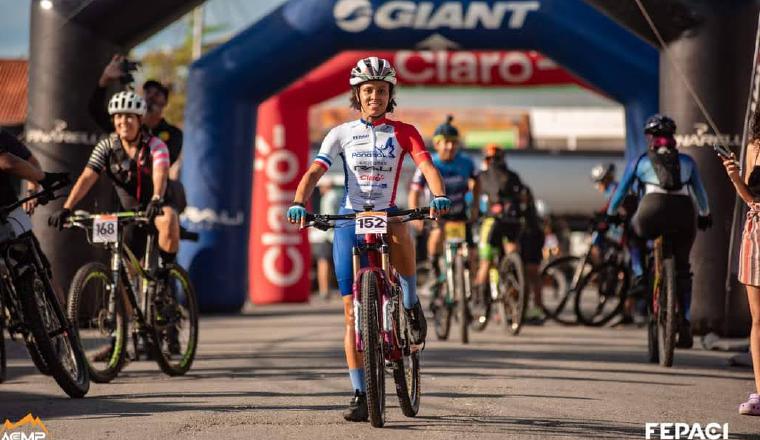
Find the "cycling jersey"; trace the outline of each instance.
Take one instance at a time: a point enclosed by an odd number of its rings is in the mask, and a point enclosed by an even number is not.
[[[491,215],[511,217],[520,217],[523,210],[521,206],[521,196],[525,193],[526,188],[517,174],[505,167],[492,166],[480,174],[479,178],[481,191],[487,200],[487,214]]]
[[[334,128],[327,134],[314,162],[327,170],[338,156],[342,158],[345,181],[345,194],[342,207],[355,210],[363,210],[365,204],[372,204],[374,209],[380,210],[395,206],[396,191],[404,156],[409,154],[417,166],[431,158],[418,131],[413,126],[402,122],[382,118],[371,123],[360,119],[342,124]]]
[[[696,201],[699,208],[699,214],[705,216],[709,214],[709,206],[706,192],[697,170],[696,164],[690,156],[678,153],[680,168],[680,175],[683,186],[680,190],[666,190],[662,188],[656,172],[648,156],[644,152],[637,160],[629,162],[620,184],[614,194],[607,209],[607,214],[614,215],[634,182],[639,182],[639,190],[645,194],[656,193],[672,195],[692,195]]]
[[[86,166],[100,175],[104,170],[115,184],[119,197],[124,208],[133,208],[138,203],[146,204],[151,198],[153,193],[152,168],[162,167],[169,168],[169,153],[165,144],[157,137],[141,134],[142,138],[135,158],[130,158],[122,146],[121,141],[115,133],[97,143]]]
[[[445,184],[446,194],[452,203],[449,212],[445,217],[448,218],[457,218],[466,217],[466,211],[467,205],[465,197],[469,191],[469,180],[477,178],[478,174],[473,161],[466,155],[460,151],[456,153],[453,159],[449,161],[442,161],[436,152],[432,156],[433,163],[439,171]],[[426,187],[426,182],[421,170],[417,169],[412,179],[412,189],[421,190]]]

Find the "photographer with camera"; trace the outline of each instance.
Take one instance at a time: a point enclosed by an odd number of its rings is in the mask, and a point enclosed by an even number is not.
[[[171,189],[175,196],[176,210],[181,213],[186,205],[184,194],[184,188],[178,180],[181,164],[180,160],[183,140],[183,134],[182,130],[166,121],[163,117],[163,112],[168,102],[170,89],[158,81],[150,79],[143,84],[143,96],[147,104],[147,109],[142,121],[143,126],[148,133],[159,138],[166,144],[169,151],[170,170],[169,175]],[[140,63],[129,61],[124,55],[116,54],[104,69],[89,102],[88,108],[91,115],[101,129],[110,133],[114,129],[111,118],[105,110],[106,94],[107,88],[118,81],[123,86],[128,86],[135,80],[132,74],[138,67]]]

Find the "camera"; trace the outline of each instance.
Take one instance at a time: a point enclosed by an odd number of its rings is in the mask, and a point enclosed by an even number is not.
[[[120,78],[120,82],[124,85],[134,82],[134,78],[131,72],[134,72],[140,66],[140,62],[131,61],[125,58],[125,59],[121,61],[120,67],[122,72],[122,76]]]

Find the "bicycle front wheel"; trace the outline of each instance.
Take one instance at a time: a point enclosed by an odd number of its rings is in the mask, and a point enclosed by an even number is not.
[[[174,265],[169,269],[167,279],[159,284],[152,301],[151,311],[149,316],[152,324],[154,341],[153,348],[157,363],[163,372],[170,376],[184,375],[191,367],[197,350],[198,336],[198,317],[199,313],[196,295],[188,274],[180,265]]]
[[[499,309],[502,321],[507,332],[513,335],[518,335],[522,326],[527,307],[527,295],[525,284],[524,270],[521,258],[518,253],[510,253],[501,259],[499,274],[499,289],[501,293],[501,301],[499,301]]]
[[[675,264],[673,256],[663,259],[663,275],[661,292],[659,298],[659,312],[657,318],[657,334],[659,362],[661,366],[668,367],[672,366],[674,354],[676,334],[676,295]]]
[[[626,267],[610,262],[605,262],[594,268],[578,283],[574,307],[578,320],[582,324],[589,326],[602,326],[623,311],[628,284],[628,272]]]
[[[432,288],[433,289],[430,308],[432,312],[434,327],[436,335],[439,340],[447,340],[449,335],[451,320],[451,305],[450,296],[447,282],[437,282]]]
[[[385,381],[384,352],[380,333],[379,302],[380,281],[375,272],[369,271],[363,273],[360,280],[362,308],[362,314],[361,329],[364,349],[363,358],[369,419],[373,427],[382,427],[385,422]]]
[[[1,301],[0,303],[0,383],[5,382],[6,378],[7,370],[7,364],[5,344],[4,329],[4,311]]]
[[[572,296],[574,292],[572,288],[572,282],[575,271],[581,259],[575,256],[566,256],[552,260],[542,268],[540,275],[542,294],[542,301],[541,306],[547,318],[552,319],[562,324],[575,324],[577,321],[577,316],[569,311],[566,311],[568,303],[572,303]]]
[[[67,312],[68,318],[81,341],[91,379],[97,383],[109,383],[116,377],[124,366],[126,361],[126,352],[128,319],[121,292],[111,290],[111,272],[103,263],[92,262],[84,265],[76,272],[70,288]]]
[[[79,398],[83,397],[89,389],[89,376],[86,361],[75,330],[72,329],[60,306],[49,281],[43,281],[42,276],[33,265],[28,265],[16,280],[17,288],[26,322],[34,338],[36,347],[45,363],[49,368],[53,377],[59,385],[70,397]]]

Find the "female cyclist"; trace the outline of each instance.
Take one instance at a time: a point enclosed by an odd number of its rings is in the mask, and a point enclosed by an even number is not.
[[[371,57],[359,60],[350,73],[351,107],[361,112],[361,118],[335,127],[326,136],[316,158],[299,183],[292,205],[286,214],[290,223],[304,223],[306,214],[305,205],[320,179],[338,156],[343,160],[345,179],[345,195],[340,210],[341,214],[362,211],[366,205],[372,205],[373,210],[395,211],[396,190],[404,156],[409,154],[423,174],[434,196],[431,205],[431,215],[436,217],[447,212],[451,204],[445,193],[443,180],[435,167],[419,133],[412,125],[390,120],[384,116],[395,108],[394,91],[396,83],[395,71],[387,60]],[[349,421],[366,421],[368,416],[361,354],[356,352],[352,298],[353,271],[351,250],[355,243],[354,221],[336,224],[333,246],[333,257],[339,289],[344,302],[345,332],[344,345],[354,396],[343,417]],[[389,222],[389,234],[391,245],[391,262],[400,275],[400,282],[403,292],[403,305],[409,317],[415,343],[423,343],[426,335],[426,322],[416,293],[415,254],[410,234],[405,224]]]

